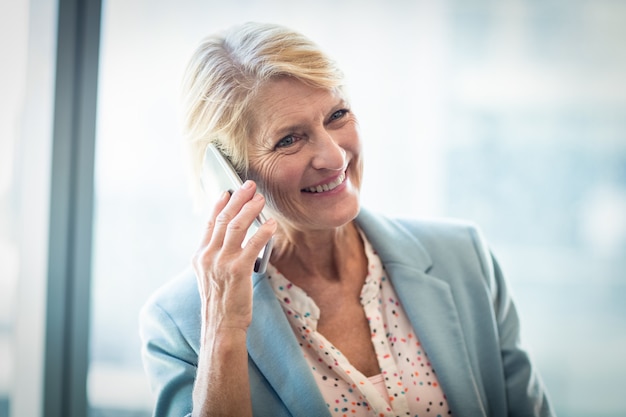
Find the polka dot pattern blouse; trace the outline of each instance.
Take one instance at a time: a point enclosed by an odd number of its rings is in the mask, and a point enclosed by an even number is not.
[[[378,257],[365,236],[361,232],[369,264],[368,275],[361,292],[361,301],[371,329],[371,340],[376,352],[381,373],[369,378],[360,373],[324,336],[316,331],[319,317],[319,309],[312,299],[301,289],[290,282],[272,265],[268,265],[268,278],[298,339],[305,359],[309,365],[332,416],[368,416],[391,417],[400,416],[423,417],[442,417],[451,415],[446,399],[430,361],[411,325]]]

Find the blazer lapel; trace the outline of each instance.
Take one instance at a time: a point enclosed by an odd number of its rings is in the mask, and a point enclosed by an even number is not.
[[[248,331],[247,347],[250,357],[275,391],[292,416],[330,416],[328,409],[302,353],[286,317],[264,275],[255,274],[253,278],[254,291],[253,308],[253,319]]]
[[[452,412],[457,415],[486,416],[482,398],[471,366],[468,352],[457,309],[449,285],[443,280],[429,274],[432,264],[431,258],[415,236],[396,224],[383,222],[363,211],[359,216],[359,224],[378,253],[408,316],[437,374],[438,379],[445,393]]]
[[[486,415],[478,386],[472,369],[457,310],[449,286],[444,282],[419,270],[392,264],[388,269],[389,276],[408,316],[431,362],[446,396],[453,414],[477,416]]]

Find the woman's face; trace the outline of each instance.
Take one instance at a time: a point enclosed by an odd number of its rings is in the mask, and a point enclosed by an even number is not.
[[[285,77],[270,81],[261,88],[253,103],[253,123],[252,137],[249,143],[250,178],[255,180],[268,201],[268,206],[277,220],[298,230],[317,230],[338,227],[354,219],[359,210],[359,196],[362,174],[361,145],[356,118],[351,112],[348,104],[338,92],[311,87],[292,78]]]

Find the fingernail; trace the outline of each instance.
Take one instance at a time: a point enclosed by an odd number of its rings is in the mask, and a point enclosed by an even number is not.
[[[260,201],[263,197],[262,195],[257,193],[257,194],[254,195],[253,200],[256,201]]]
[[[246,180],[242,186],[243,189],[250,189],[252,186],[252,181],[248,180]]]

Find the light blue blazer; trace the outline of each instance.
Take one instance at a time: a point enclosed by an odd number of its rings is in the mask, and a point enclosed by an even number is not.
[[[391,220],[363,210],[356,220],[378,253],[410,320],[432,363],[454,416],[549,416],[553,414],[541,381],[527,354],[520,346],[518,317],[500,270],[477,229],[469,224],[450,222],[427,222],[411,220]],[[281,307],[265,277],[256,273],[252,278],[254,287],[252,323],[248,331],[248,361],[254,416],[281,417],[322,417],[330,414]],[[191,413],[193,384],[197,368],[201,324],[200,301],[193,271],[188,271],[172,281],[155,293],[143,308],[140,318],[140,332],[143,343],[142,353],[145,369],[156,397],[154,416],[184,416]]]

